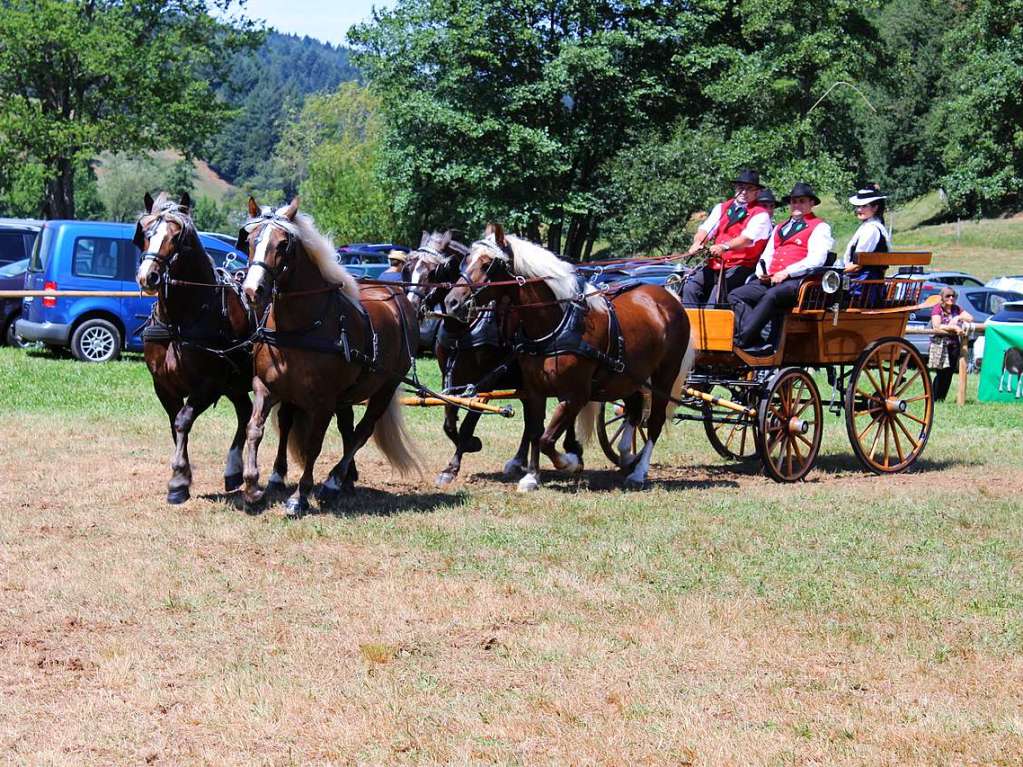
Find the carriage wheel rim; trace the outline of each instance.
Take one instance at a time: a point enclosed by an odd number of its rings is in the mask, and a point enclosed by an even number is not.
[[[850,381],[846,404],[847,431],[857,457],[866,468],[877,473],[894,473],[906,469],[916,461],[925,447],[933,420],[933,403],[929,376],[918,352],[902,339],[884,340],[864,353]]]
[[[771,383],[760,407],[760,434],[762,458],[768,473],[775,479],[788,482],[800,480],[811,470],[819,452],[822,434],[823,409],[819,394],[813,381],[803,370],[791,370],[780,373]]]

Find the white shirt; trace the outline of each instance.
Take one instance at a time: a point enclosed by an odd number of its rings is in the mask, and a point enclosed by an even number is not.
[[[742,236],[754,243],[767,239],[771,235],[772,225],[770,215],[766,210],[762,210],[750,217],[742,231]],[[698,228],[709,236],[714,234],[723,214],[723,203],[717,203],[709,215]]]
[[[878,218],[872,218],[862,223],[851,238],[842,256],[835,266],[844,266],[850,263],[854,246],[856,253],[869,253],[874,252],[882,237],[890,244],[890,234]]]
[[[825,265],[830,249],[834,246],[834,240],[831,233],[830,225],[823,221],[814,228],[807,241],[807,256],[785,269],[790,277],[798,277],[810,270]],[[759,276],[768,275],[775,248],[775,237],[771,236],[756,268],[756,274]]]

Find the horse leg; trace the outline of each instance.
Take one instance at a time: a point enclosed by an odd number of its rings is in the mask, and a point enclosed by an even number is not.
[[[528,428],[529,416],[529,401],[522,398],[523,426],[519,447],[515,455],[504,464],[503,473],[506,478],[512,479],[516,479],[522,476],[527,459],[527,455],[530,444]]]
[[[343,452],[347,450],[354,436],[354,411],[352,405],[340,405],[337,412],[337,426],[342,438]],[[342,485],[342,490],[349,492],[354,491],[354,486],[360,477],[353,457]]]
[[[236,412],[237,426],[226,459],[224,477],[225,492],[231,492],[239,488],[242,484],[243,454],[246,426],[251,417],[252,409],[251,402],[247,394],[232,396],[231,400]]]
[[[154,386],[158,398],[164,408],[168,418],[172,441],[176,447],[177,439],[175,424],[176,416],[184,406],[184,399],[158,386]]]
[[[324,436],[334,413],[328,411],[304,412],[301,417],[298,446],[303,467],[303,472],[299,479],[295,492],[287,500],[285,505],[287,516],[294,518],[309,510],[308,494],[313,488],[313,473],[316,460],[321,452]]]
[[[572,474],[579,473],[582,469],[581,459],[577,454],[571,453],[564,454],[557,450],[557,441],[561,434],[573,425],[576,417],[587,401],[567,399],[560,402],[554,411],[548,424],[539,441],[541,451],[550,458],[556,469]]]
[[[451,405],[444,405],[445,416],[443,424],[443,428],[444,432],[451,442],[457,447],[459,443],[458,422],[458,408]]]
[[[481,442],[474,434],[475,428],[481,416],[481,413],[469,411],[464,417],[458,433],[455,452],[446,467],[437,478],[436,485],[442,488],[450,485],[459,473],[463,454],[477,452],[482,448]]]
[[[281,402],[277,414],[278,436],[278,446],[272,472],[269,478],[266,490],[270,492],[283,492],[288,471],[288,445],[295,412],[294,406],[289,403]]]
[[[243,497],[246,504],[254,504],[259,502],[265,494],[259,489],[258,448],[264,433],[266,419],[277,400],[262,381],[258,377],[253,379],[253,394],[252,413],[246,431],[246,445],[244,457],[244,467],[243,478],[244,482]]]
[[[544,430],[545,397],[541,396],[530,396],[528,400],[528,405],[524,409],[524,414],[526,421],[524,437],[529,446],[529,459],[524,476],[518,481],[518,492],[528,492],[536,490],[540,485],[540,471],[539,467],[540,447],[540,439]]]
[[[168,485],[167,503],[180,504],[189,499],[192,479],[191,468],[187,450],[189,432],[196,418],[216,400],[215,396],[192,395],[175,417],[176,450],[172,462],[172,477]]]
[[[620,469],[627,474],[632,471],[639,459],[633,452],[633,444],[636,432],[642,422],[643,402],[643,396],[641,392],[637,392],[623,399],[625,415],[625,423],[617,445],[620,458]]]
[[[350,441],[346,441],[342,457],[330,471],[328,477],[320,487],[317,497],[322,505],[332,502],[339,496],[343,485],[354,463],[355,454],[361,449],[372,435],[377,421],[389,407],[396,385],[393,387],[384,387],[378,390],[368,399],[363,416],[352,432]],[[354,490],[354,484],[344,489]]]
[[[660,435],[666,420],[666,409],[668,400],[661,395],[655,394],[652,399],[652,405],[647,425],[647,440],[639,454],[632,470],[628,475],[625,482],[627,487],[639,489],[645,486],[650,465],[650,459],[655,445]]]

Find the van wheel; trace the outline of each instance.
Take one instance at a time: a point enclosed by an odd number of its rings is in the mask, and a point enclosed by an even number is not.
[[[106,362],[116,359],[120,354],[122,342],[120,334],[116,326],[107,320],[95,318],[84,321],[78,326],[72,335],[70,345],[73,356],[77,359],[84,362]]]

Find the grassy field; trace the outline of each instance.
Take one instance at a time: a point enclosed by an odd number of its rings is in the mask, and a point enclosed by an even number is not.
[[[359,459],[365,484],[341,506],[289,523],[278,505],[248,516],[220,486],[231,415],[223,406],[200,420],[193,432],[194,499],[180,508],[163,504],[171,450],[165,421],[138,360],[96,367],[3,349],[0,353],[0,507],[0,752],[11,763],[438,764],[888,764],[1018,764],[1023,748],[1023,544],[1019,531],[1021,411],[1011,406],[939,404],[933,436],[917,471],[888,479],[863,475],[854,462],[839,418],[829,417],[820,465],[805,483],[784,487],[716,458],[698,426],[674,428],[655,453],[649,490],[627,493],[593,447],[581,480],[546,472],[542,491],[522,497],[497,472],[517,442],[518,421],[484,420],[484,452],[466,458],[461,482],[448,494],[435,491],[430,481],[449,455],[436,410],[406,410],[429,471],[424,480],[394,478],[371,446]],[[331,434],[318,476],[340,450]],[[275,442],[271,435],[263,448],[266,468]]]

